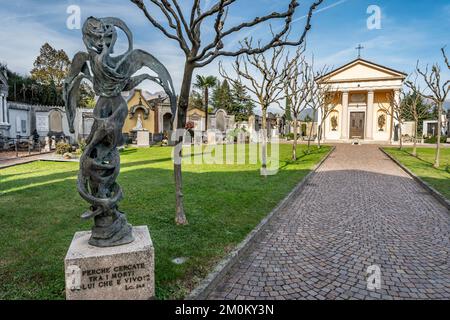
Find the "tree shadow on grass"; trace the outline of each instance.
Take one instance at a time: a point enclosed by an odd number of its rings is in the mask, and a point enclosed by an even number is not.
[[[189,226],[176,226],[174,222],[175,212],[172,171],[158,168],[137,168],[121,175],[120,183],[124,190],[125,198],[119,205],[133,225],[148,225],[155,246],[157,297],[162,298],[181,298],[184,286],[194,286],[197,282],[189,277],[203,278],[218,259],[222,257],[247,235],[310,170],[304,169],[293,171],[281,171],[277,175],[261,180],[257,170],[213,172],[184,172],[185,205]],[[368,224],[366,218],[378,215],[381,220],[371,219],[371,227],[389,248],[405,243],[425,257],[429,248],[436,246],[436,238],[427,233],[417,244],[417,237],[413,237],[415,231],[420,231],[425,223],[441,229],[448,220],[437,219],[436,212],[443,209],[433,201],[423,201],[424,197],[431,197],[410,178],[352,170],[320,172],[320,183],[326,196],[316,196],[295,216],[281,216],[280,219],[288,219],[291,226],[298,224],[300,231],[303,219],[321,235],[317,241],[335,235],[339,229],[344,237],[344,231]],[[64,280],[63,260],[74,232],[87,229],[92,222],[83,222],[78,218],[88,205],[76,194],[74,181],[59,181],[45,187],[32,187],[25,197],[19,192],[9,193],[13,198],[9,200],[17,205],[10,207],[1,225],[0,252],[7,263],[0,268],[0,291],[14,287],[14,294],[3,291],[2,298],[63,298]],[[361,186],[348,177],[359,176],[364,185],[378,201],[369,206],[362,202]],[[389,219],[401,218],[409,222],[405,225],[382,226],[376,223]],[[300,195],[314,195],[319,185],[312,183]],[[174,265],[171,260],[179,256],[189,257],[184,265]],[[318,220],[313,219],[315,213],[322,214]],[[38,283],[30,283],[29,279],[40,279]],[[351,214],[357,211],[361,221]],[[365,233],[354,233],[359,237],[365,237]],[[402,192],[390,191],[403,187]],[[67,196],[67,190],[73,190],[73,194]],[[329,247],[322,247],[333,251],[331,242]],[[66,198],[73,198],[65,204]],[[412,210],[418,207],[422,210]]]
[[[208,261],[224,254],[226,246],[240,241],[281,198],[306,174],[307,170],[300,170],[294,175],[285,173],[278,176],[271,176],[262,182],[257,170],[213,172],[184,172],[185,207],[190,224],[184,227],[176,226],[174,222],[175,212],[173,174],[172,170],[156,168],[137,168],[121,174],[119,182],[123,188],[125,197],[119,204],[119,208],[127,213],[129,221],[134,225],[149,225],[158,257],[156,265],[158,272],[157,281],[160,287],[177,280],[188,269],[207,270]],[[40,274],[51,267],[58,271],[53,275],[60,289],[64,288],[64,274],[61,265],[74,232],[85,229],[91,222],[83,222],[78,216],[89,206],[77,194],[74,180],[76,171],[70,171],[26,180],[31,184],[44,183],[57,180],[46,185],[33,185],[26,189],[7,192],[8,200],[0,198],[0,207],[4,207],[6,200],[10,203],[15,203],[3,217],[0,251],[4,253],[5,261],[12,261],[0,271],[0,276],[6,283],[15,282],[15,286],[29,292],[25,281],[17,280],[40,278]],[[42,277],[42,282],[34,289],[37,296],[44,297],[43,291],[50,285],[50,277]],[[180,267],[171,263],[171,259],[185,255],[191,258],[187,264]],[[33,261],[45,261],[44,265],[30,262],[30,255],[35,257]],[[9,182],[7,188],[21,187]],[[5,237],[12,232],[15,236]],[[13,298],[6,294],[5,298]]]
[[[31,177],[21,178],[8,181],[2,181],[2,179],[6,179],[11,177],[15,177],[26,174],[30,174],[28,172],[24,173],[16,174],[9,174],[5,175],[0,173],[0,180],[1,184],[0,193],[9,193],[8,189],[9,190],[23,187],[27,189],[37,187],[41,187],[48,184],[53,184],[55,180],[62,180],[75,178],[80,170],[74,170],[68,171]],[[171,161],[171,158],[162,158],[158,159],[146,160],[140,161],[128,162],[121,164],[121,169],[129,168],[135,166],[147,165],[169,161]]]

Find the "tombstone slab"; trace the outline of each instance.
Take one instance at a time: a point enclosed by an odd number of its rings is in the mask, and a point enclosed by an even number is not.
[[[66,256],[65,260],[66,300],[146,300],[154,298],[154,249],[147,226],[132,227],[135,240],[128,244],[112,247],[102,248],[90,245],[88,241],[91,235],[91,231],[82,231],[75,234]]]
[[[140,147],[146,147],[150,146],[149,132],[146,130],[141,130],[137,131],[137,146]]]

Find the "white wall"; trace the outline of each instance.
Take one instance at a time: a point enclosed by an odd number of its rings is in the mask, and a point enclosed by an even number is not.
[[[25,110],[9,109],[10,124],[11,126],[9,132],[10,138],[14,138],[18,135],[25,136],[29,136],[30,134],[30,126],[29,111]],[[25,129],[23,132],[22,127],[22,121],[25,121]]]

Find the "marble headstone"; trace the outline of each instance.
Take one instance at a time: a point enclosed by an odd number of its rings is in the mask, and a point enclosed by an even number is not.
[[[145,130],[141,130],[137,131],[137,146],[140,147],[148,147],[150,144],[149,131]]]

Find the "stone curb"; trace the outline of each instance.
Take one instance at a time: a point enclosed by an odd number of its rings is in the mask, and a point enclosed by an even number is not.
[[[241,257],[245,254],[259,236],[261,236],[265,228],[269,223],[292,198],[297,194],[302,191],[304,187],[315,173],[318,168],[328,159],[335,149],[333,145],[332,148],[324,157],[321,161],[314,166],[311,170],[294,188],[284,199],[280,201],[276,207],[248,234],[244,240],[235,247],[235,249],[219,262],[211,272],[200,283],[190,294],[185,297],[185,300],[205,300],[211,292],[224,277],[234,264],[238,262]]]
[[[450,201],[445,198],[442,194],[435,189],[429,184],[419,177],[406,167],[403,164],[388,153],[381,147],[378,148],[402,169],[407,173],[416,181],[435,198],[445,207],[449,210],[450,210]]]

